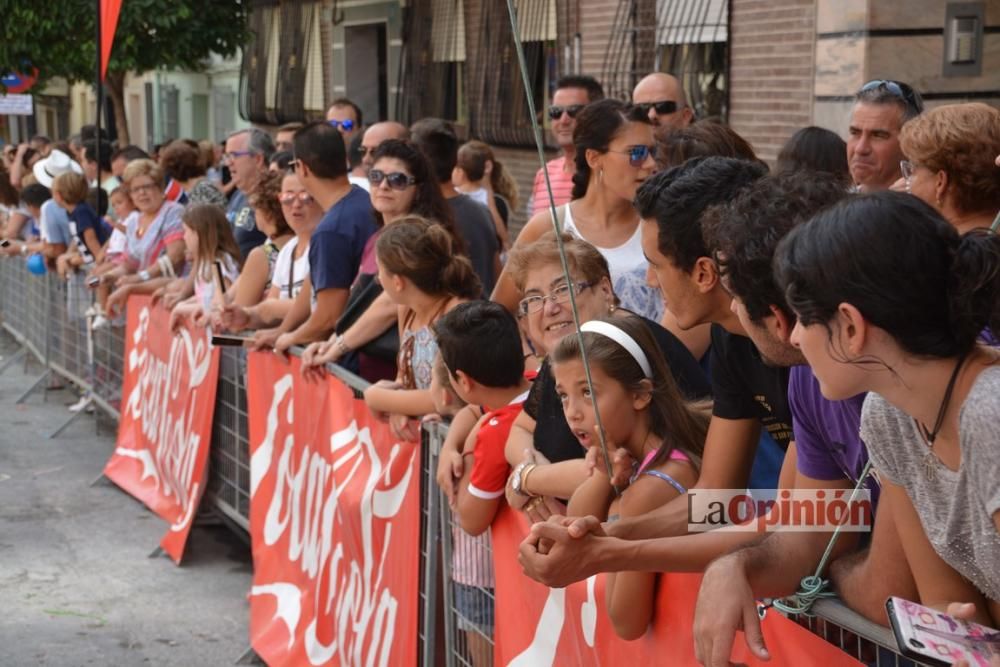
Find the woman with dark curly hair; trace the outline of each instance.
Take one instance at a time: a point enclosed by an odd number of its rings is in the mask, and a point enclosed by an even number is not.
[[[897,185],[931,205],[961,233],[980,227],[990,227],[1000,209],[1000,168],[993,159],[1000,151],[1000,111],[983,103],[968,103],[943,106],[928,111],[905,124],[900,134],[900,146],[908,159],[900,162],[903,178]]]
[[[285,219],[280,200],[283,174],[269,171],[262,176],[249,201],[254,210],[257,228],[267,237],[265,243],[251,250],[247,257],[239,277],[232,287],[232,304],[245,307],[256,305],[264,298],[271,286],[275,265],[280,251],[284,245],[294,237],[294,233]]]

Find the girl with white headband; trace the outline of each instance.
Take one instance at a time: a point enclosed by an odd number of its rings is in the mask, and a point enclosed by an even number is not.
[[[600,453],[591,477],[576,490],[568,505],[567,516],[635,516],[644,514],[676,498],[697,481],[701,456],[710,416],[707,403],[689,403],[682,398],[657,344],[639,317],[595,319],[581,326],[595,396],[592,400],[580,348],[579,336],[566,335],[551,354],[556,386],[568,424],[584,448],[600,448],[598,425],[593,406],[595,399],[609,455],[617,465],[629,459],[640,462],[627,487],[618,500]],[[654,609],[655,573],[627,572],[607,575],[606,602],[616,633],[627,639],[639,638],[648,627]]]

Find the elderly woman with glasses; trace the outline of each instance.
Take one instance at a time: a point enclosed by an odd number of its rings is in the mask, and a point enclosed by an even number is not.
[[[961,233],[977,228],[990,227],[1000,210],[1000,168],[993,159],[1000,151],[1000,111],[981,102],[941,106],[928,111],[905,124],[900,135],[900,145],[907,158],[900,163],[903,188],[932,206]]]
[[[563,272],[558,242],[554,233],[550,232],[532,243],[515,247],[512,251],[506,269],[520,298],[516,310],[523,330],[539,355],[547,355],[565,336],[576,335],[570,297],[574,295],[580,323],[608,316],[625,318],[638,316],[622,307],[615,293],[607,260],[599,250],[583,240],[564,234],[562,238],[570,271],[569,281]],[[508,461],[515,469],[508,486],[508,501],[518,510],[532,497],[569,498],[578,485],[588,477],[589,471],[584,460],[585,451],[567,424],[548,359],[541,365],[522,413],[513,424],[505,453]],[[655,337],[681,393],[690,400],[710,395],[710,386],[700,366],[684,345],[672,334],[651,319],[643,318],[644,323]],[[442,452],[437,482],[448,491],[455,465],[462,467],[457,452]],[[545,518],[543,511],[556,505],[533,503],[531,513],[535,519]]]
[[[120,310],[125,304],[129,295],[135,293],[151,293],[184,273],[185,255],[182,220],[183,206],[167,200],[164,194],[165,176],[161,167],[151,160],[141,159],[129,163],[123,174],[125,185],[136,208],[124,221],[126,229],[126,262],[105,275],[103,279],[118,286],[108,299],[106,307],[112,313]]]
[[[598,249],[609,263],[613,288],[627,309],[654,320],[659,320],[663,314],[663,300],[659,290],[646,283],[647,263],[642,252],[639,219],[632,202],[638,186],[655,171],[655,144],[651,122],[638,108],[617,100],[605,99],[586,106],[577,117],[573,138],[575,149],[575,169],[572,202],[557,209],[557,221],[560,229],[586,241]],[[543,211],[532,218],[518,236],[515,247],[534,241],[552,228],[551,212]],[[517,298],[517,290],[508,271],[504,271],[492,297],[513,311]]]

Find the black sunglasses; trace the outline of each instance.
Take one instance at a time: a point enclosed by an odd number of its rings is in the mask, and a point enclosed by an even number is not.
[[[584,107],[586,105],[570,105],[568,106],[550,106],[548,110],[548,115],[551,120],[559,120],[562,116],[564,112],[569,115],[571,119],[576,117]]]
[[[648,115],[650,109],[654,109],[657,115],[668,115],[674,113],[678,110],[678,105],[676,101],[668,100],[646,103],[638,103],[634,105],[643,112],[643,114]]]
[[[918,100],[915,92],[912,87],[904,83],[891,80],[872,80],[860,88],[861,93],[877,90],[884,90],[901,100],[916,112],[920,113],[924,110],[922,102]]]
[[[396,190],[401,191],[406,189],[410,186],[416,184],[416,179],[413,177],[401,172],[386,173],[380,170],[373,169],[369,171],[369,178],[370,182],[373,186],[377,187],[385,180],[390,188]]]

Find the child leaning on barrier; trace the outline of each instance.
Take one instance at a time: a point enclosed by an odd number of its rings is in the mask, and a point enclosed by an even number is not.
[[[89,190],[86,179],[83,175],[68,171],[54,178],[52,189],[52,198],[59,207],[65,210],[69,217],[71,233],[75,241],[75,247],[71,246],[57,258],[56,264],[59,275],[65,279],[78,268],[83,267],[88,270],[97,263],[103,260],[104,252],[103,247],[111,232],[87,200]]]
[[[452,512],[462,531],[473,536],[481,535],[490,527],[502,502],[509,470],[504,454],[504,448],[512,423],[520,412],[530,386],[524,375],[524,365],[519,328],[512,316],[500,304],[476,301],[459,305],[436,323],[434,328],[447,381],[457,396],[466,403],[484,406],[485,413],[471,429],[452,468],[461,475],[453,492]],[[494,576],[488,543],[460,536],[456,538],[452,577],[455,583],[455,606],[460,616],[460,628],[466,632],[474,665],[490,664],[489,646],[482,636],[492,637]],[[457,453],[459,433],[450,434],[441,456],[453,456]],[[457,421],[465,415],[460,414],[452,428],[459,429]]]
[[[677,498],[696,482],[710,416],[707,403],[686,403],[676,386],[657,343],[640,317],[594,319],[581,325],[582,336],[566,335],[554,350],[552,358],[556,387],[568,425],[593,462],[593,474],[575,490],[567,508],[567,516],[595,516],[602,520],[645,514]],[[607,574],[606,598],[608,611],[617,634],[629,640],[644,635],[653,615],[657,574],[645,572],[624,572]],[[617,490],[607,472],[598,435],[601,427],[614,471]],[[591,384],[588,380],[581,353],[580,338],[585,346]],[[601,418],[599,428],[594,409],[595,401]],[[616,492],[623,485],[629,487],[616,499]],[[634,471],[629,469],[631,460],[637,462]]]
[[[213,204],[192,204],[187,207],[182,216],[184,241],[190,261],[194,292],[192,296],[174,306],[171,312],[170,329],[174,331],[185,318],[191,318],[196,326],[207,326],[213,303],[221,304],[222,294],[218,293],[218,288],[227,289],[238,276],[240,265],[240,251],[233,235],[231,226],[221,208]],[[218,285],[215,266],[218,261],[222,268],[222,286]]]

